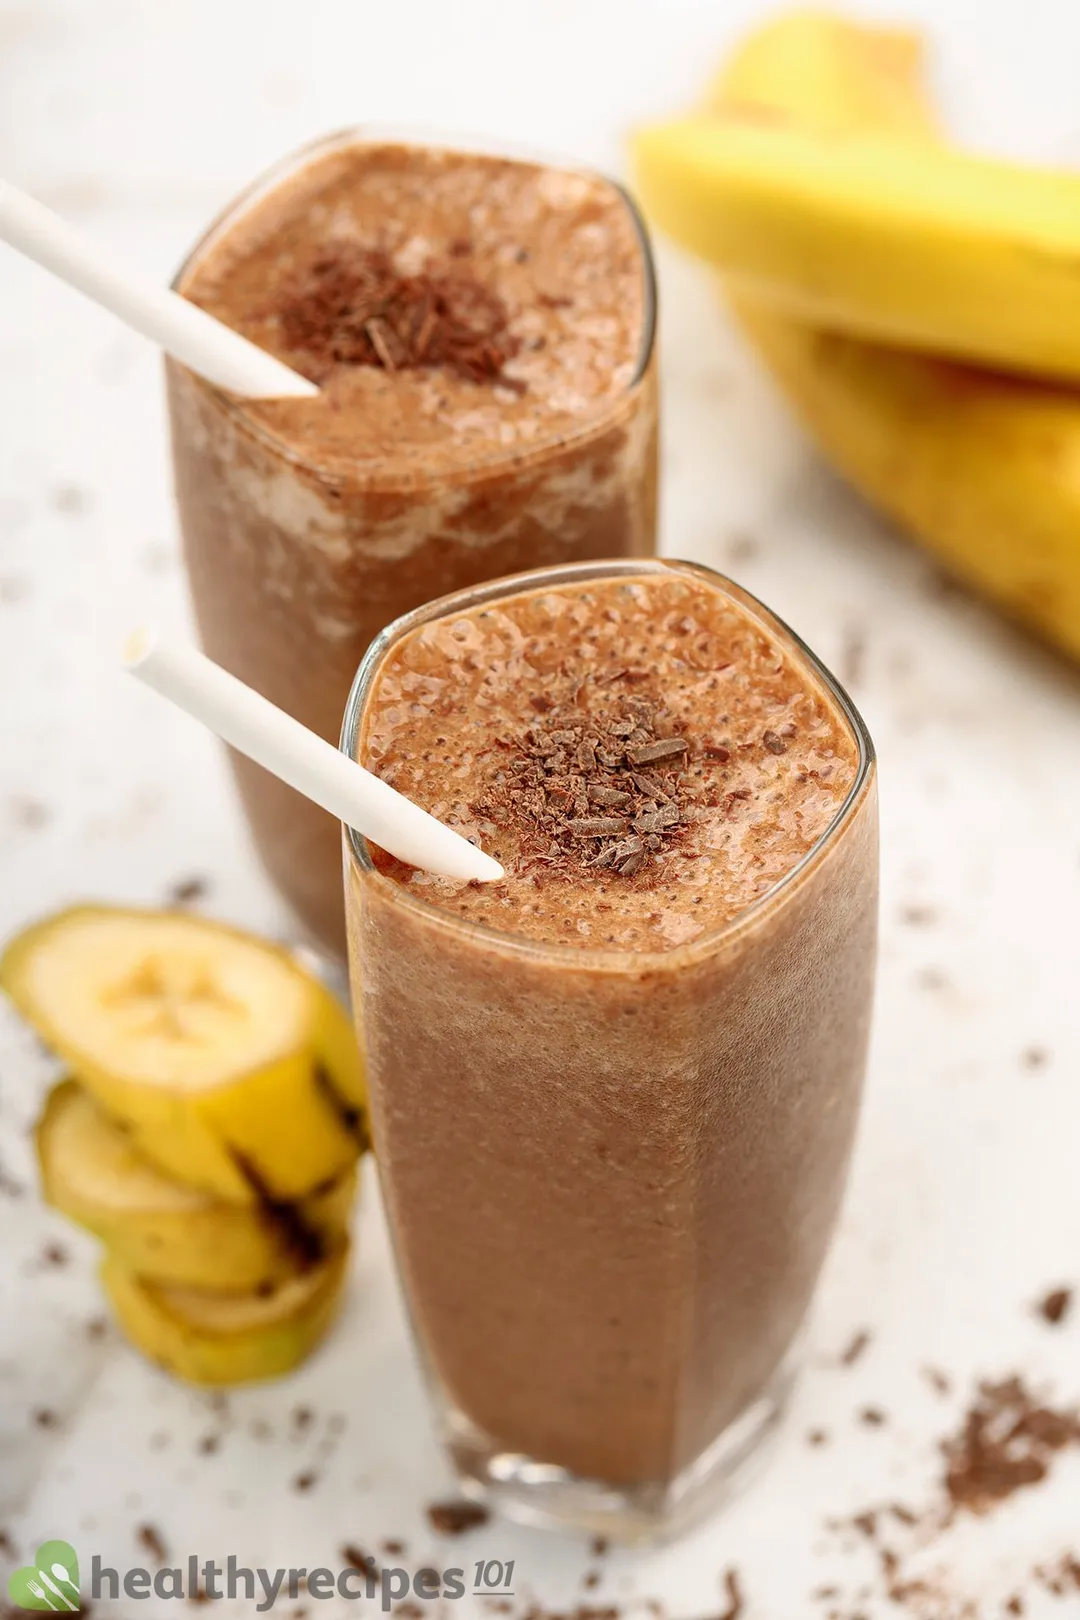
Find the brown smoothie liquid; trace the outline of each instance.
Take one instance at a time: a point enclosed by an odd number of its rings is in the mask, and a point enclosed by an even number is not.
[[[507,869],[501,884],[459,885],[377,855],[374,872],[351,872],[356,990],[369,1055],[377,1148],[393,1228],[418,1333],[448,1405],[494,1447],[622,1486],[674,1480],[751,1404],[775,1373],[805,1312],[840,1203],[861,1083],[874,959],[877,824],[871,772],[850,804],[861,761],[855,731],[803,652],[775,625],[706,575],[674,569],[531,590],[419,626],[383,655],[365,706],[359,757],[390,783],[483,844]]]
[[[640,226],[619,188],[599,177],[489,156],[345,138],[325,145],[293,172],[259,193],[208,238],[180,279],[184,294],[321,384],[315,400],[233,401],[172,364],[169,375],[177,485],[188,566],[202,638],[210,654],[310,727],[334,741],[353,674],[369,642],[386,623],[434,596],[523,568],[612,555],[647,555],[654,543],[656,412],[651,346],[651,278]],[[339,834],[332,820],[245,760],[234,762],[258,845],[275,878],[305,922],[329,945],[342,945]]]

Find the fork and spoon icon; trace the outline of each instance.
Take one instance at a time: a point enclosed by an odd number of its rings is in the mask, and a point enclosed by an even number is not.
[[[45,1590],[35,1582],[28,1582],[28,1590],[55,1612],[77,1611],[80,1606],[78,1602],[71,1602],[66,1595],[44,1571],[39,1569],[36,1573],[40,1582],[55,1596],[61,1600],[61,1605],[52,1602]],[[51,1565],[51,1576],[71,1587],[78,1601],[78,1590],[64,1566],[58,1562]]]

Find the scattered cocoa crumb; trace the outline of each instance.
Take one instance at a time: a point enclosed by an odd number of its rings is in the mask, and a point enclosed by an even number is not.
[[[315,1471],[305,1471],[295,1477],[293,1481],[293,1489],[300,1493],[306,1493],[313,1489],[319,1479]]]
[[[921,1369],[922,1375],[930,1386],[937,1394],[945,1396],[952,1392],[952,1381],[946,1373],[939,1369],[932,1366],[926,1366]]]
[[[59,1426],[59,1419],[54,1410],[43,1407],[35,1409],[32,1415],[33,1421],[38,1428],[49,1430]]]
[[[390,1557],[401,1557],[405,1554],[407,1547],[405,1542],[396,1538],[389,1538],[381,1541],[380,1545],[383,1552]]]
[[[374,1576],[379,1574],[378,1566],[373,1556],[365,1553],[355,1544],[350,1543],[345,1545],[341,1550],[341,1556],[343,1563],[360,1572]],[[384,1547],[389,1550],[390,1543],[384,1543]]]
[[[938,914],[934,908],[928,905],[910,904],[901,908],[900,917],[904,924],[915,927],[928,927],[937,922]]]
[[[718,1620],[738,1620],[743,1613],[745,1605],[745,1601],[738,1572],[734,1569],[729,1569],[724,1573],[723,1582],[725,1594],[728,1600],[727,1607],[720,1616]]]
[[[1023,1488],[1040,1483],[1046,1476],[1054,1455],[1069,1445],[1080,1445],[1080,1418],[1073,1409],[1057,1410],[1036,1401],[1018,1375],[995,1383],[983,1382],[977,1398],[965,1417],[960,1433],[942,1444],[946,1467],[943,1483],[953,1509],[982,1514]]]
[[[108,1331],[108,1319],[100,1316],[88,1320],[84,1327],[84,1332],[87,1339],[92,1342],[99,1342],[105,1337]]]
[[[827,1431],[819,1428],[809,1431],[806,1437],[807,1444],[813,1447],[820,1447],[828,1444],[828,1436]]]
[[[1051,1325],[1059,1325],[1067,1316],[1071,1308],[1073,1295],[1071,1288],[1063,1287],[1051,1291],[1042,1299],[1037,1308],[1040,1315]]]
[[[30,587],[29,582],[16,576],[2,576],[0,580],[0,602],[6,605],[21,601],[30,594]]]
[[[1074,1592],[1080,1593],[1080,1559],[1071,1553],[1065,1553],[1051,1565],[1038,1566],[1033,1573],[1036,1579],[1053,1597],[1062,1597]]]
[[[43,1246],[40,1256],[42,1267],[61,1268],[67,1265],[70,1257],[64,1246],[57,1242],[50,1242]]]
[[[292,1413],[292,1423],[298,1433],[303,1433],[310,1427],[314,1420],[314,1412],[310,1407],[302,1405],[295,1408]]]
[[[1030,1046],[1024,1050],[1021,1056],[1021,1064],[1028,1069],[1038,1069],[1046,1066],[1049,1061],[1049,1054],[1047,1050],[1038,1046]]]
[[[428,1519],[434,1530],[441,1534],[454,1536],[468,1532],[487,1523],[490,1517],[489,1509],[479,1504],[463,1500],[430,1504],[426,1510]]]
[[[26,1190],[23,1185],[7,1172],[2,1164],[0,1164],[0,1195],[14,1199],[18,1199],[24,1196]]]
[[[591,1552],[594,1557],[601,1558],[607,1555],[609,1548],[609,1543],[607,1538],[603,1536],[596,1536],[592,1539],[591,1546]]]
[[[66,514],[76,514],[81,512],[86,508],[87,500],[85,492],[75,484],[63,484],[56,487],[53,492],[52,501],[55,509]]]
[[[193,876],[178,881],[171,885],[167,892],[167,899],[170,904],[185,905],[199,901],[207,895],[209,886],[206,879],[198,876]]]
[[[748,561],[755,557],[760,549],[760,544],[757,538],[747,530],[735,530],[728,536],[726,546],[726,556],[729,561],[736,563]]]
[[[220,1436],[216,1434],[209,1434],[202,1437],[199,1441],[197,1447],[197,1451],[203,1455],[211,1455],[217,1453],[220,1447]]]
[[[590,1570],[583,1576],[581,1584],[583,1588],[590,1590],[594,1589],[599,1585],[601,1577],[599,1571],[595,1570]]]
[[[1018,1594],[1014,1594],[1006,1600],[1004,1605],[1005,1613],[1010,1616],[1017,1617],[1023,1616],[1025,1612],[1024,1604],[1022,1599]]]
[[[866,1407],[859,1412],[859,1420],[863,1425],[871,1427],[880,1427],[885,1425],[887,1421],[886,1415],[881,1409],[874,1407]]]
[[[863,1355],[872,1341],[872,1333],[867,1329],[860,1329],[854,1335],[840,1355],[839,1360],[840,1364],[846,1367],[853,1366]]]
[[[406,1600],[394,1605],[393,1613],[403,1617],[403,1620],[421,1620],[425,1613],[424,1608],[419,1604],[411,1600]]]
[[[10,1535],[5,1529],[0,1528],[0,1556],[14,1560],[17,1556],[17,1550],[15,1544]]]
[[[442,269],[432,263],[420,274],[402,275],[387,252],[342,241],[326,243],[310,261],[284,285],[271,310],[286,348],[299,360],[299,368],[321,383],[336,365],[366,365],[391,370],[443,366],[472,381],[522,387],[503,371],[519,349],[519,340],[509,331],[509,313],[501,297],[463,269]]]
[[[136,1534],[137,1542],[159,1566],[164,1565],[168,1558],[167,1550],[163,1538],[155,1526],[146,1523],[139,1526]]]
[[[864,630],[855,626],[849,626],[844,635],[840,654],[838,672],[844,686],[858,686],[861,682],[864,672],[867,640]]]
[[[14,824],[27,830],[39,830],[47,824],[50,818],[50,811],[42,801],[27,795],[12,795],[8,801],[9,813]]]

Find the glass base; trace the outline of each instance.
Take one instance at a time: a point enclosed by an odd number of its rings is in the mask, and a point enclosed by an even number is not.
[[[747,1482],[751,1461],[758,1462],[785,1409],[795,1379],[798,1360],[789,1356],[761,1394],[697,1459],[672,1481],[625,1486],[580,1477],[562,1468],[523,1455],[502,1451],[460,1413],[443,1411],[442,1438],[463,1494],[520,1523],[543,1528],[559,1528],[604,1537],[620,1543],[639,1545],[667,1541],[686,1532],[732,1497]]]

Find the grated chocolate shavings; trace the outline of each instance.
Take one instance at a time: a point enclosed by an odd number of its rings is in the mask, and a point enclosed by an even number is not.
[[[401,274],[388,252],[343,241],[329,243],[282,287],[272,309],[284,346],[313,380],[322,382],[336,365],[379,367],[391,372],[422,367],[445,367],[477,383],[495,383],[521,391],[524,384],[505,375],[504,368],[519,350],[519,342],[509,330],[509,313],[501,297],[462,268],[442,269],[432,264],[420,274]]]
[[[538,699],[531,706],[545,718],[522,736],[502,744],[510,751],[508,784],[490,794],[490,801],[473,807],[479,812],[516,823],[527,856],[553,871],[593,867],[632,878],[676,839],[693,816],[692,799],[700,799],[703,788],[683,774],[691,748],[685,737],[661,735],[657,706],[643,699],[597,695],[597,686],[586,682],[564,706]],[[582,703],[583,695],[596,700],[593,704]]]

